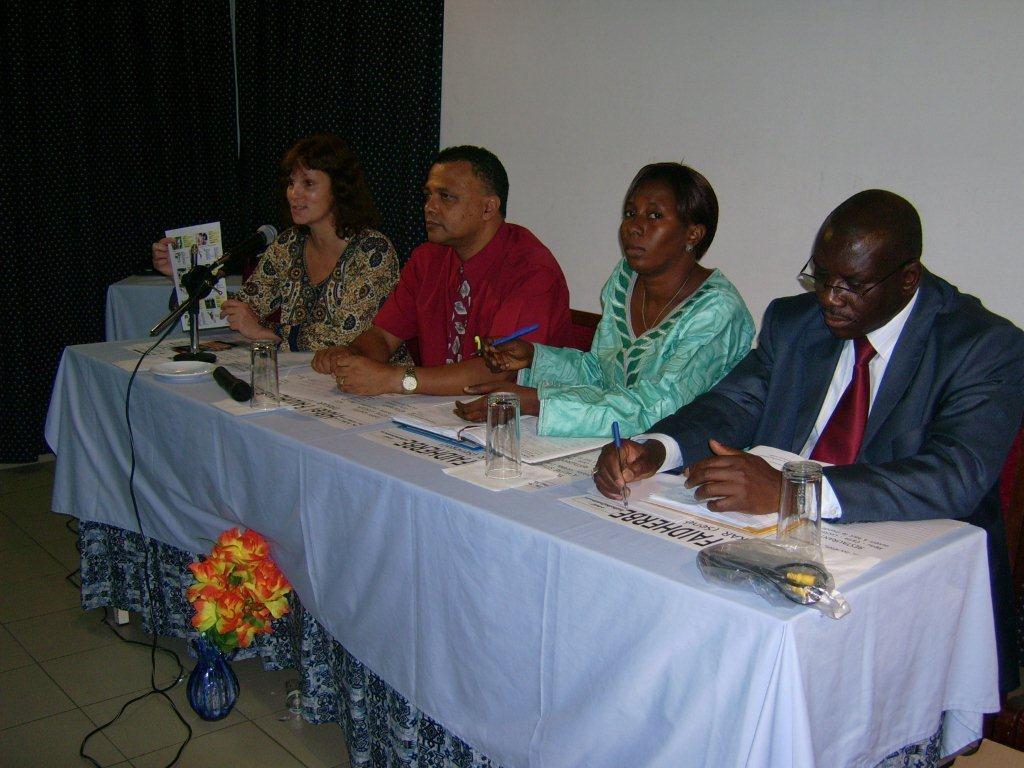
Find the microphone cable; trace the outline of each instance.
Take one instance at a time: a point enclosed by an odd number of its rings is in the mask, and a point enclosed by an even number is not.
[[[150,657],[150,689],[124,703],[118,713],[108,721],[89,732],[80,743],[79,755],[98,768],[101,764],[85,751],[88,741],[120,719],[129,706],[152,695],[159,695],[167,701],[178,720],[186,727],[187,735],[172,760],[165,768],[172,768],[178,761],[184,749],[191,740],[193,733],[191,727],[167,693],[184,678],[184,668],[175,651],[156,645],[158,638],[151,591],[149,586],[150,566],[150,550],[155,549],[156,543],[145,536],[134,488],[134,479],[136,468],[136,459],[134,439],[130,416],[130,402],[133,386],[142,362],[167,336],[175,324],[171,323],[163,333],[139,358],[130,376],[125,397],[125,417],[128,433],[130,453],[130,471],[128,485],[134,515],[139,533],[143,537],[144,570],[143,581],[147,603],[149,607],[151,628]],[[178,673],[173,682],[165,687],[158,686],[156,682],[156,653],[157,649],[173,655],[178,667]],[[122,638],[126,642],[144,644]],[[111,627],[120,638],[121,634]]]

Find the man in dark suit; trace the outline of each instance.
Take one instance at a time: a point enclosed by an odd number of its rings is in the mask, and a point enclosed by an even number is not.
[[[1024,332],[921,266],[921,224],[915,208],[903,198],[884,190],[867,190],[840,204],[821,225],[803,278],[815,292],[773,301],[765,313],[757,348],[709,392],[653,426],[648,434],[623,443],[620,463],[613,446],[604,448],[594,474],[597,488],[609,498],[620,498],[628,482],[686,465],[689,486],[699,486],[698,498],[720,497],[709,508],[762,513],[778,510],[782,475],[762,459],[729,446],[769,445],[836,465],[824,468],[823,517],[838,522],[958,518],[986,529],[1000,664],[1000,690],[1013,690],[1018,678],[1013,606],[1005,539],[996,485],[1024,409]]]

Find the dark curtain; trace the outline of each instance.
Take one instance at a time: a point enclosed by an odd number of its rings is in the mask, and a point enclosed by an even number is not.
[[[236,4],[236,27],[241,136],[241,183],[251,207],[247,212],[248,230],[267,222],[287,227],[277,181],[280,156],[295,140],[318,131],[330,131],[344,138],[360,158],[383,220],[382,229],[393,241],[403,262],[412,248],[424,240],[420,191],[439,141],[443,4],[440,0],[414,0],[391,2],[253,0]]]
[[[106,3],[10,0],[0,7],[0,152],[0,264],[3,270],[0,316],[7,344],[0,371],[3,393],[0,421],[0,463],[30,461],[46,450],[42,431],[52,383],[64,345],[101,341],[106,286],[149,265],[150,244],[167,229],[219,219],[228,246],[266,222],[282,224],[276,170],[281,153],[298,138],[323,129],[346,137],[360,157],[384,220],[382,227],[404,257],[423,238],[419,191],[438,143],[443,2],[239,2],[236,9],[240,126],[236,120],[235,70],[229,0],[112,0]]]
[[[30,461],[46,450],[41,431],[57,365],[64,345],[102,341],[105,287],[150,263],[150,243],[168,228],[220,219],[227,242],[238,234],[235,103],[229,3],[225,0],[109,0],[103,3],[8,0],[0,10],[0,104],[0,261],[4,274],[0,314],[6,347],[0,371],[4,394],[0,420],[0,462]]]

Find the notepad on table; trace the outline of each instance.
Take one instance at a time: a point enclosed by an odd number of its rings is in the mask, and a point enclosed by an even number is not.
[[[717,512],[707,508],[707,500],[698,500],[694,495],[697,488],[685,488],[685,477],[664,474],[657,476],[659,483],[647,494],[647,499],[652,503],[692,514],[758,535],[774,532],[777,526],[778,513],[754,514],[739,512]],[[760,445],[746,451],[762,458],[775,469],[781,470],[785,463],[792,461],[805,461],[801,456],[781,449]],[[822,466],[831,466],[823,463]]]
[[[658,487],[645,500],[651,503],[691,514],[738,529],[756,536],[774,532],[777,524],[777,513],[759,514],[752,514],[740,512],[717,512],[707,508],[707,500],[698,500],[694,495],[697,489],[684,487],[685,478],[680,476],[666,475],[659,477]]]
[[[486,426],[468,423],[453,413],[454,401],[438,404],[413,407],[402,413],[391,416],[394,422],[448,439],[466,442],[481,446],[486,445]],[[522,416],[520,420],[520,447],[522,462],[534,464],[592,450],[609,442],[606,437],[595,438],[555,437],[540,436],[537,431],[538,419],[534,416]]]

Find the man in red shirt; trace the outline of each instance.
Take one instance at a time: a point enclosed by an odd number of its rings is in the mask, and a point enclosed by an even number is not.
[[[348,345],[321,350],[314,355],[313,368],[321,373],[334,375],[341,391],[364,395],[399,392],[445,395],[462,394],[467,386],[507,379],[507,374],[492,374],[477,353],[474,337],[499,337],[536,323],[540,326],[524,339],[560,347],[569,344],[571,323],[568,290],[564,275],[552,254],[528,229],[505,221],[508,179],[500,160],[486,149],[459,145],[439,152],[424,187],[424,214],[428,241],[415,249],[401,273],[398,284],[377,315],[372,326]],[[422,366],[388,365],[387,361],[402,342],[414,337],[418,340]]]

